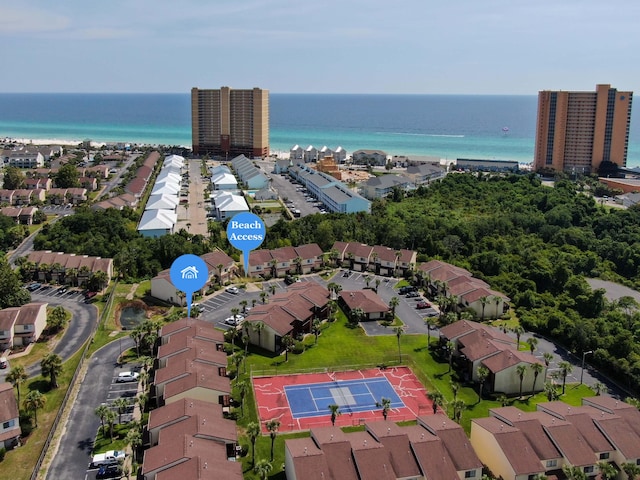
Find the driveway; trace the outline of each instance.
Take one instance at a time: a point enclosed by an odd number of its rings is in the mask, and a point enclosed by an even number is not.
[[[51,306],[56,306],[60,305],[72,312],[72,318],[63,336],[52,351],[57,354],[62,358],[63,362],[67,360],[77,352],[91,335],[98,318],[97,308],[92,305],[84,303],[84,297],[78,292],[71,295],[65,294],[56,294],[57,290],[50,288],[45,288],[31,293],[32,301],[37,302],[47,302]],[[40,365],[39,362],[26,367],[27,373],[30,377],[35,376],[40,374]]]
[[[376,280],[380,280],[377,294],[388,305],[393,297],[398,297],[399,303],[395,312],[405,325],[405,334],[427,334],[427,326],[424,318],[429,314],[437,313],[436,309],[426,309],[422,310],[416,309],[417,298],[408,298],[404,295],[399,294],[395,287],[399,281],[398,279],[375,275],[369,272],[365,273],[346,270],[342,270],[337,272],[329,282],[340,284],[344,291],[364,289],[367,285],[365,278],[369,277],[369,286],[375,288]],[[383,326],[377,321],[360,322],[367,335],[395,335],[392,328]],[[431,335],[438,335],[438,329],[431,329]]]
[[[132,397],[128,392],[128,388],[124,389],[120,386],[113,383],[118,372],[131,369],[131,366],[118,367],[116,363],[121,351],[133,347],[135,343],[128,337],[124,337],[120,340],[112,342],[98,351],[86,362],[86,373],[81,383],[78,394],[65,425],[63,433],[59,441],[57,450],[49,467],[46,478],[53,480],[69,478],[84,479],[88,468],[94,440],[100,421],[93,411],[100,405],[114,399],[118,396]],[[120,395],[114,394],[117,390],[122,390]]]

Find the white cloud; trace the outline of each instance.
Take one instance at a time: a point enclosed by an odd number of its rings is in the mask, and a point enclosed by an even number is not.
[[[8,7],[0,5],[0,35],[31,34],[42,32],[49,32],[60,31],[66,29],[70,23],[69,18],[59,14],[48,11],[37,9]]]

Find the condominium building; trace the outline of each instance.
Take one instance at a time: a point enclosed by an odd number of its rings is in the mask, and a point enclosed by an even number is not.
[[[243,154],[251,158],[269,155],[269,91],[257,88],[246,90],[240,90],[224,87],[219,89],[203,89],[193,88],[191,92],[192,110],[192,145],[194,154],[208,154],[230,158]]]
[[[534,170],[547,169],[577,173],[589,173],[598,171],[602,162],[611,162],[620,167],[626,167],[629,131],[633,93],[619,91],[606,84],[596,86],[596,92],[540,91],[539,96],[534,165]]]

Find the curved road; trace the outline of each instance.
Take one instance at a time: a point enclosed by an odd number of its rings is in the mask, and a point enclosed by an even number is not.
[[[128,337],[123,337],[121,341],[115,341],[108,344],[92,355],[85,367],[86,373],[81,383],[79,391],[59,442],[58,450],[47,472],[46,479],[81,479],[85,478],[94,440],[100,421],[94,412],[95,408],[105,402],[111,385],[117,360],[122,350],[134,347],[134,342]]]
[[[32,301],[37,302],[46,302],[54,306],[60,305],[72,312],[72,318],[70,323],[67,327],[65,333],[56,346],[53,351],[61,357],[63,362],[67,360],[76,353],[91,335],[94,327],[98,319],[97,309],[95,306],[81,302],[72,299],[52,297],[36,293],[32,293]],[[40,362],[26,367],[27,373],[30,377],[40,374]]]

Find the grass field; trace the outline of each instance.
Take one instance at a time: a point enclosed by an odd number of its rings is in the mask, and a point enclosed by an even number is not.
[[[339,313],[336,322],[325,323],[317,345],[312,335],[305,340],[306,350],[301,354],[289,354],[289,361],[285,362],[285,355],[275,355],[250,349],[246,362],[247,373],[243,375],[244,366],[240,367],[240,381],[248,381],[250,372],[256,375],[269,375],[311,371],[327,368],[336,369],[353,369],[384,364],[389,365],[398,363],[398,343],[395,335],[369,337],[362,329],[350,327],[343,313]],[[456,380],[455,373],[450,371],[448,363],[436,361],[427,347],[427,335],[401,335],[400,342],[403,363],[411,367],[428,391],[438,390],[444,395],[447,405],[455,399],[450,383]],[[462,385],[457,392],[457,398],[463,400],[466,406],[461,419],[461,424],[468,434],[472,419],[488,416],[489,409],[503,406],[498,400],[480,400],[474,385]],[[291,435],[278,435],[276,439],[275,455],[271,479],[285,479],[282,467],[284,460],[284,439],[309,435],[305,431]],[[253,394],[249,389],[245,398],[244,416],[238,408],[238,428],[241,433],[250,422],[258,422]],[[580,405],[582,397],[594,394],[586,385],[567,385],[566,394],[560,399],[572,405]],[[507,403],[526,411],[535,411],[537,403],[547,400],[543,393],[531,397],[525,394],[522,399],[510,398]],[[271,441],[268,436],[261,436],[256,443],[256,459],[269,458]],[[259,478],[251,472],[250,444],[245,435],[240,441],[250,451],[242,460],[246,478]],[[446,403],[444,409],[452,416]],[[353,427],[357,430],[364,427]],[[431,342],[437,341],[432,337]]]

